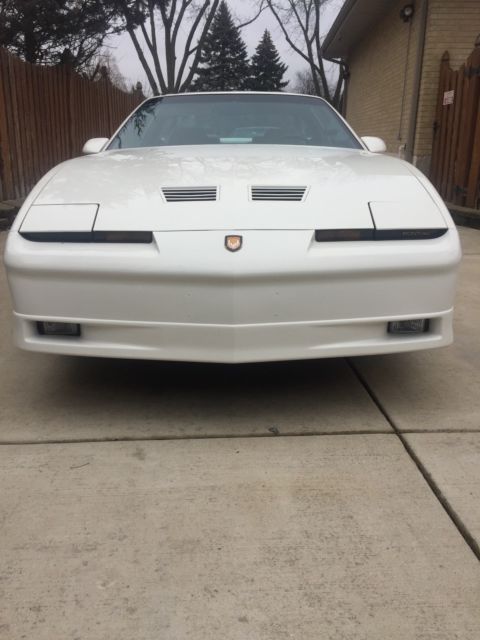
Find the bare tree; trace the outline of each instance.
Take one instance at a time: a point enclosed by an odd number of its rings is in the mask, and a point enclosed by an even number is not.
[[[268,6],[281,29],[289,46],[306,61],[309,67],[315,94],[324,97],[337,107],[340,105],[343,85],[343,71],[341,67],[334,88],[331,88],[325,64],[325,60],[322,47],[321,20],[322,8],[331,0],[266,0]]]
[[[220,0],[110,0],[117,10],[122,22],[122,28],[128,32],[154,94],[163,93],[173,93],[185,91],[190,85],[197,69],[202,45],[218,6]]]
[[[123,75],[120,71],[116,60],[111,50],[107,49],[102,50],[91,59],[83,71],[82,75],[90,81],[98,81],[103,78],[107,77],[112,85],[125,92],[129,91],[128,83]]]
[[[316,89],[312,74],[310,68],[299,71],[297,71],[295,75],[295,79],[293,87],[294,92],[303,94],[312,95],[318,95]]]
[[[106,4],[114,8],[120,21],[117,27],[118,32],[124,30],[128,32],[152,90],[153,94],[166,93],[177,93],[187,91],[191,86],[198,69],[202,49],[207,34],[221,0],[107,0]],[[266,8],[266,0],[259,0],[256,13],[237,27],[241,28],[255,21]]]

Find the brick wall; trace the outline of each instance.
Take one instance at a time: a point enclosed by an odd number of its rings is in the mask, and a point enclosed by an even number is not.
[[[410,25],[405,23],[399,17],[401,8],[405,5],[405,0],[400,0],[388,14],[377,23],[356,47],[349,58],[351,74],[348,90],[347,107],[347,118],[359,135],[377,135],[384,138],[389,152],[397,154],[406,141],[408,133],[413,86],[414,68],[417,54],[418,32],[420,24],[418,13]],[[410,50],[407,61],[407,55],[409,32],[410,32]],[[405,78],[406,82],[405,98],[403,98]],[[402,102],[404,106],[402,118]]]
[[[384,138],[390,153],[398,153],[406,143],[411,115],[414,74],[421,24],[420,13],[420,0],[416,2],[416,13],[410,27],[399,18],[400,9],[406,4],[406,0],[400,0],[383,18],[376,23],[351,53],[349,60],[351,71],[347,103],[347,119],[360,135],[378,135]],[[414,162],[428,173],[433,136],[433,124],[435,119],[440,63],[443,52],[449,50],[454,68],[460,66],[472,51],[476,37],[480,34],[480,0],[430,0],[419,107],[414,152]],[[411,41],[407,67],[405,99],[403,95],[409,29],[411,29]],[[401,115],[403,99],[404,103],[403,119]]]

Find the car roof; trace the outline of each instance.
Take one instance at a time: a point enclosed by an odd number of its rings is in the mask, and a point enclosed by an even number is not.
[[[175,93],[163,94],[152,96],[146,99],[147,100],[172,97],[178,97],[224,95],[267,95],[281,97],[305,97],[320,100],[326,103],[326,100],[322,97],[309,94],[305,94],[293,92],[257,91],[240,91],[219,91],[197,92],[191,92]]]

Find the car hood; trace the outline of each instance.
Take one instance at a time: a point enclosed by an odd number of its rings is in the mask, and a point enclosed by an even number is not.
[[[363,150],[329,149],[315,147],[281,146],[212,145],[118,150],[78,158],[62,164],[35,199],[34,205],[99,204],[95,222],[95,230],[203,230],[357,228],[373,227],[372,203],[386,203],[395,205],[395,215],[406,216],[401,226],[413,226],[406,221],[417,221],[419,226],[435,226],[444,222],[437,206],[406,163],[393,157],[375,155]],[[168,202],[161,189],[169,187],[218,187],[217,201]],[[252,201],[251,190],[253,186],[284,187],[306,187],[305,197],[299,201]]]

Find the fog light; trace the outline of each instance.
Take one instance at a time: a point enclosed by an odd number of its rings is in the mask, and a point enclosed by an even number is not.
[[[73,323],[40,321],[42,322],[37,322],[37,330],[40,335],[53,336],[64,336],[77,337],[81,335],[80,324]]]
[[[392,334],[419,334],[428,332],[429,328],[429,319],[411,319],[413,320],[397,321],[388,323],[388,332]]]

